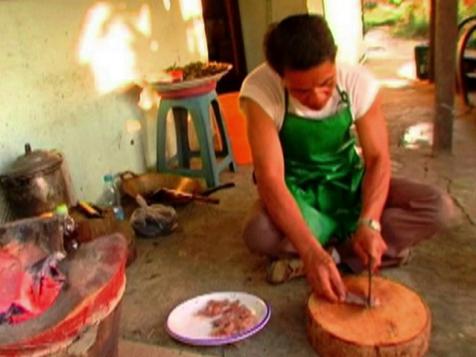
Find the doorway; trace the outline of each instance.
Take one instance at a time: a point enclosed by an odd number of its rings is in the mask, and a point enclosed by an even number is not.
[[[224,62],[232,64],[234,68],[217,83],[217,93],[223,93],[237,91],[241,88],[241,84],[247,73],[240,16],[238,0],[202,0],[203,17],[205,28],[209,57],[210,61]]]

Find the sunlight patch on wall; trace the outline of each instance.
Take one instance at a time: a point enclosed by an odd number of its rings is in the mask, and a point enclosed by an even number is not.
[[[151,16],[150,11],[148,5],[143,4],[145,5],[142,5],[136,20],[136,24],[135,24],[138,31],[144,35],[144,36],[149,37],[151,36]]]
[[[362,31],[361,5],[360,0],[333,1],[325,0],[325,16],[337,44],[338,48],[337,59],[341,62],[345,62],[353,64],[358,63],[361,56],[363,39]]]
[[[188,22],[186,30],[187,36],[187,44],[188,50],[192,53],[198,53],[202,59],[207,59],[208,53],[206,37],[202,14],[202,6],[200,0],[180,0],[180,5],[182,17],[186,23]]]
[[[94,75],[96,88],[100,94],[104,94],[132,83],[138,76],[136,65],[136,55],[132,45],[138,33],[147,38],[151,36],[151,21],[150,10],[147,5],[142,5],[138,13],[129,12],[125,10],[115,9],[112,5],[101,2],[94,5],[87,13],[79,43],[78,55],[79,63],[89,65]]]
[[[207,44],[203,21],[200,19],[195,19],[192,23],[187,26],[187,38],[188,50],[192,53],[198,53],[202,59],[206,59],[208,56]]]
[[[151,110],[154,106],[158,104],[159,97],[157,91],[151,86],[145,86],[141,92],[140,95],[138,104],[140,108],[144,110],[145,111]]]
[[[165,9],[168,11],[170,11],[170,9],[171,5],[170,0],[163,0],[163,4]]]
[[[180,6],[182,17],[185,21],[192,19],[199,18],[202,16],[202,8],[201,1],[199,0],[180,0]]]

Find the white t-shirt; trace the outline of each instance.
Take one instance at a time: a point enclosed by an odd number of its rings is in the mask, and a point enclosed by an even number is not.
[[[281,128],[285,113],[285,93],[281,78],[266,62],[255,69],[245,78],[240,91],[240,98],[248,98],[253,100],[260,105],[265,112],[273,119],[279,129]],[[358,65],[339,64],[336,65],[337,85],[341,91],[345,91],[348,95],[354,120],[359,119],[367,112],[374,101],[379,89],[379,84],[377,80],[365,67]],[[293,97],[289,95],[288,110],[289,112],[300,116],[318,119],[334,114],[337,110],[340,102],[340,96],[336,88],[332,96],[323,108],[317,111],[306,107]]]

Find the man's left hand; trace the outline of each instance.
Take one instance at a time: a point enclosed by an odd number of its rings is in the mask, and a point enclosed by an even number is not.
[[[387,246],[380,233],[377,231],[369,227],[364,225],[360,225],[352,238],[352,246],[355,252],[359,257],[364,265],[364,266],[368,266],[369,262],[369,258],[372,257],[372,264],[371,268],[373,272],[380,266],[383,254],[387,250]]]

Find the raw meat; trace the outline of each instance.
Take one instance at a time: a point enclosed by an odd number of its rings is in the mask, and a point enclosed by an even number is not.
[[[257,320],[255,314],[246,305],[241,304],[239,300],[231,301],[227,299],[222,300],[210,300],[204,308],[198,311],[198,315],[206,317],[213,318],[212,323],[213,328],[211,332],[211,336],[218,337],[229,337],[243,332],[248,330],[256,324]]]

